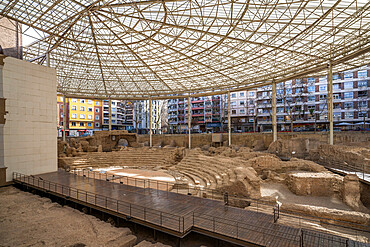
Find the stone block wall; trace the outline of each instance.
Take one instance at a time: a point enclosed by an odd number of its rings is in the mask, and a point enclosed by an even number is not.
[[[11,181],[13,172],[18,172],[26,174],[38,174],[57,170],[57,145],[56,116],[56,73],[55,69],[8,57],[3,60],[2,78],[0,78],[0,85],[2,97],[6,98],[6,109],[8,112],[6,116],[6,123],[0,127],[0,166],[8,167],[6,171],[6,180]]]
[[[244,145],[251,148],[255,140],[263,140],[266,150],[273,140],[272,133],[232,133],[232,144],[239,145]],[[370,142],[370,132],[362,133],[364,132],[340,132],[334,134],[334,144],[359,143]],[[153,135],[153,146],[163,141],[164,145],[169,145],[173,139],[178,146],[184,147],[188,147],[188,135],[184,134],[167,134],[162,135]],[[308,132],[296,132],[294,133],[278,133],[278,138],[281,139],[303,138],[307,138],[315,140],[326,143],[328,142],[328,134],[319,132],[318,133]],[[192,134],[191,137],[192,147],[200,147],[204,145],[210,145],[212,142],[212,134]],[[149,143],[149,135],[138,135],[138,142],[141,143],[148,141]],[[228,134],[224,132],[223,137],[223,141],[228,141]]]

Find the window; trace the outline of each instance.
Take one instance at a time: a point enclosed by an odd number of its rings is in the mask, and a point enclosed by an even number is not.
[[[368,96],[368,92],[366,91],[360,91],[359,90],[358,95],[359,98],[366,97]]]
[[[99,113],[99,108],[96,108],[95,111],[97,113]]]
[[[335,99],[341,99],[341,98],[340,94],[333,94],[333,99],[337,100]]]
[[[231,98],[236,98],[236,93],[232,93],[231,96]]]
[[[365,117],[366,118],[368,114],[366,113],[368,112],[362,111],[358,113],[358,117],[360,118],[364,118]]]
[[[249,96],[252,97],[254,96],[254,92],[249,92]]]
[[[344,98],[347,99],[353,98],[353,92],[348,92],[344,93]]]
[[[89,127],[92,127],[92,123],[87,123],[88,128]]]
[[[90,106],[88,109],[88,112],[92,112],[93,110],[92,106],[91,108]]]
[[[253,115],[254,113],[254,109],[250,109],[249,111],[250,112],[248,113]]]
[[[262,96],[264,97],[268,96],[268,92],[264,91],[266,92],[262,92]]]
[[[326,82],[327,80],[326,76],[321,77],[319,78],[319,82]]]
[[[353,103],[351,102],[345,102],[344,104],[344,108],[347,109],[353,109]]]
[[[76,105],[72,105],[71,108],[71,110],[77,110],[77,106]]]
[[[367,77],[367,70],[361,70],[363,71],[358,71],[358,78],[363,78]]]
[[[284,107],[277,107],[277,112],[279,113],[283,113],[284,111]]]
[[[85,114],[80,114],[80,119],[85,119]]]
[[[85,99],[80,99],[80,103],[85,103]]]
[[[76,119],[77,118],[77,114],[73,113],[71,118],[74,119]]]
[[[63,118],[63,113],[61,113],[60,117]]]
[[[71,122],[71,126],[76,126],[76,122]]]
[[[346,79],[351,78],[353,78],[353,73],[351,72],[345,72],[344,75],[345,80]]]
[[[240,114],[245,114],[245,110],[244,109],[240,109]]]
[[[322,92],[323,91],[327,91],[327,85],[320,85],[319,87],[319,91]]]
[[[277,91],[277,95],[283,95],[284,94],[284,90],[282,89],[278,89]]]
[[[333,105],[333,109],[341,109],[341,103],[334,103]]]
[[[327,94],[320,94],[319,99],[322,100],[326,100],[327,98]]]
[[[295,92],[297,93],[301,93],[302,89],[303,88],[296,88]]]
[[[83,106],[81,106],[80,109],[80,111],[85,111],[85,107]]]
[[[99,123],[95,123],[95,127],[100,127],[100,124]]]
[[[88,100],[88,104],[91,104],[89,105],[93,104],[93,101],[92,100]]]
[[[242,107],[243,105],[244,107],[245,103],[244,101],[240,101],[239,103]]]
[[[96,121],[97,120],[101,119],[100,118],[99,115],[95,116]]]
[[[287,88],[286,90],[285,88],[286,94],[292,94],[292,89],[291,88]]]
[[[95,101],[95,105],[98,106],[99,106],[99,101]]]
[[[116,102],[112,101],[112,105],[116,105]]]
[[[309,101],[315,101],[315,96],[308,96],[307,99]]]
[[[80,122],[79,125],[80,127],[84,127],[85,126],[84,122]]]
[[[308,110],[315,110],[315,105],[309,105],[308,108]]]
[[[353,82],[345,82],[344,85],[344,89],[352,89],[353,87]]]
[[[92,120],[93,119],[93,115],[88,115],[88,119]]]
[[[307,80],[308,83],[315,83],[315,78],[313,77],[309,78]]]
[[[241,92],[240,95],[240,97],[244,97],[245,93],[243,92]]]
[[[352,112],[345,112],[345,119],[353,119],[354,115],[354,113]]]
[[[234,101],[233,100],[230,104],[230,106],[236,106],[236,102]]]
[[[291,103],[293,102],[293,98],[291,97],[286,97],[286,102]]]
[[[61,104],[60,107],[60,109],[63,109],[63,104]]]
[[[338,74],[333,74],[333,80],[337,80],[341,79],[340,74],[336,73]]]
[[[77,101],[78,100],[74,98],[70,100],[73,102],[76,103]]]
[[[367,81],[358,81],[358,87],[367,87]]]
[[[232,110],[232,113],[233,115],[236,114],[236,110]]]
[[[112,124],[116,123],[116,120],[112,120]]]
[[[339,90],[340,88],[340,84],[336,83],[337,84],[333,84],[333,90]]]
[[[310,92],[315,92],[315,86],[309,86],[308,88],[307,86],[307,91]]]
[[[368,104],[368,102],[366,101],[359,101],[358,104],[359,108],[367,108]]]
[[[341,113],[339,112],[335,112],[337,113],[333,113],[333,119],[336,120],[342,119],[341,118]]]

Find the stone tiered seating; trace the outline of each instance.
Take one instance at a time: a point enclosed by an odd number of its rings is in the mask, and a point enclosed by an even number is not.
[[[117,166],[140,167],[146,167],[150,168],[161,167],[172,165],[171,157],[174,150],[168,149],[155,149],[157,148],[149,149],[141,149],[129,148],[121,151],[105,152],[94,152],[84,153],[83,156],[77,157],[70,157],[64,158],[71,168],[78,167],[102,167]]]
[[[222,158],[215,158],[210,156],[198,155],[189,155],[184,157],[181,162],[174,166],[175,169],[181,173],[187,176],[200,178],[204,181],[202,184],[206,188],[215,189],[222,186],[226,185],[236,180],[236,175],[232,169],[236,167],[236,163],[224,162]]]

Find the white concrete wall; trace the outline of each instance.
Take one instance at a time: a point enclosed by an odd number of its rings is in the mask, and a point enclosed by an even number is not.
[[[55,171],[57,170],[57,156],[56,103],[56,73],[55,69],[30,63],[25,61],[8,57],[4,60],[3,77],[3,95],[6,99],[6,109],[8,112],[3,130],[4,143],[0,148],[4,148],[4,164],[7,168],[7,181],[11,180],[14,171],[26,174],[37,174]]]

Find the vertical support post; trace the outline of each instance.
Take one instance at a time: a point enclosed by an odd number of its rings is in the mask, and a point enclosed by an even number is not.
[[[333,145],[333,85],[332,66],[332,62],[330,61],[329,60],[328,83],[329,99],[328,106],[329,124],[329,144],[332,145]]]
[[[110,98],[109,100],[109,131],[113,130],[112,129],[112,102]]]
[[[150,147],[152,147],[152,100],[150,97],[149,102],[149,135],[150,139],[149,144],[150,142]]]
[[[46,53],[45,57],[46,55],[46,58],[47,67],[50,67],[50,53],[48,53],[50,52]]]
[[[276,84],[275,80],[273,80],[272,85],[272,118],[273,136],[273,140],[274,142],[277,141],[277,120],[276,113],[277,115],[276,102],[277,104],[276,97]]]
[[[66,103],[66,96],[67,95],[63,94],[63,141],[66,141],[66,130],[67,118]]]
[[[191,120],[192,116],[191,111],[191,99],[189,95],[188,97],[188,129],[189,145],[189,149],[191,149]]]
[[[231,146],[231,106],[230,91],[228,91],[227,99],[228,101],[228,145]]]

